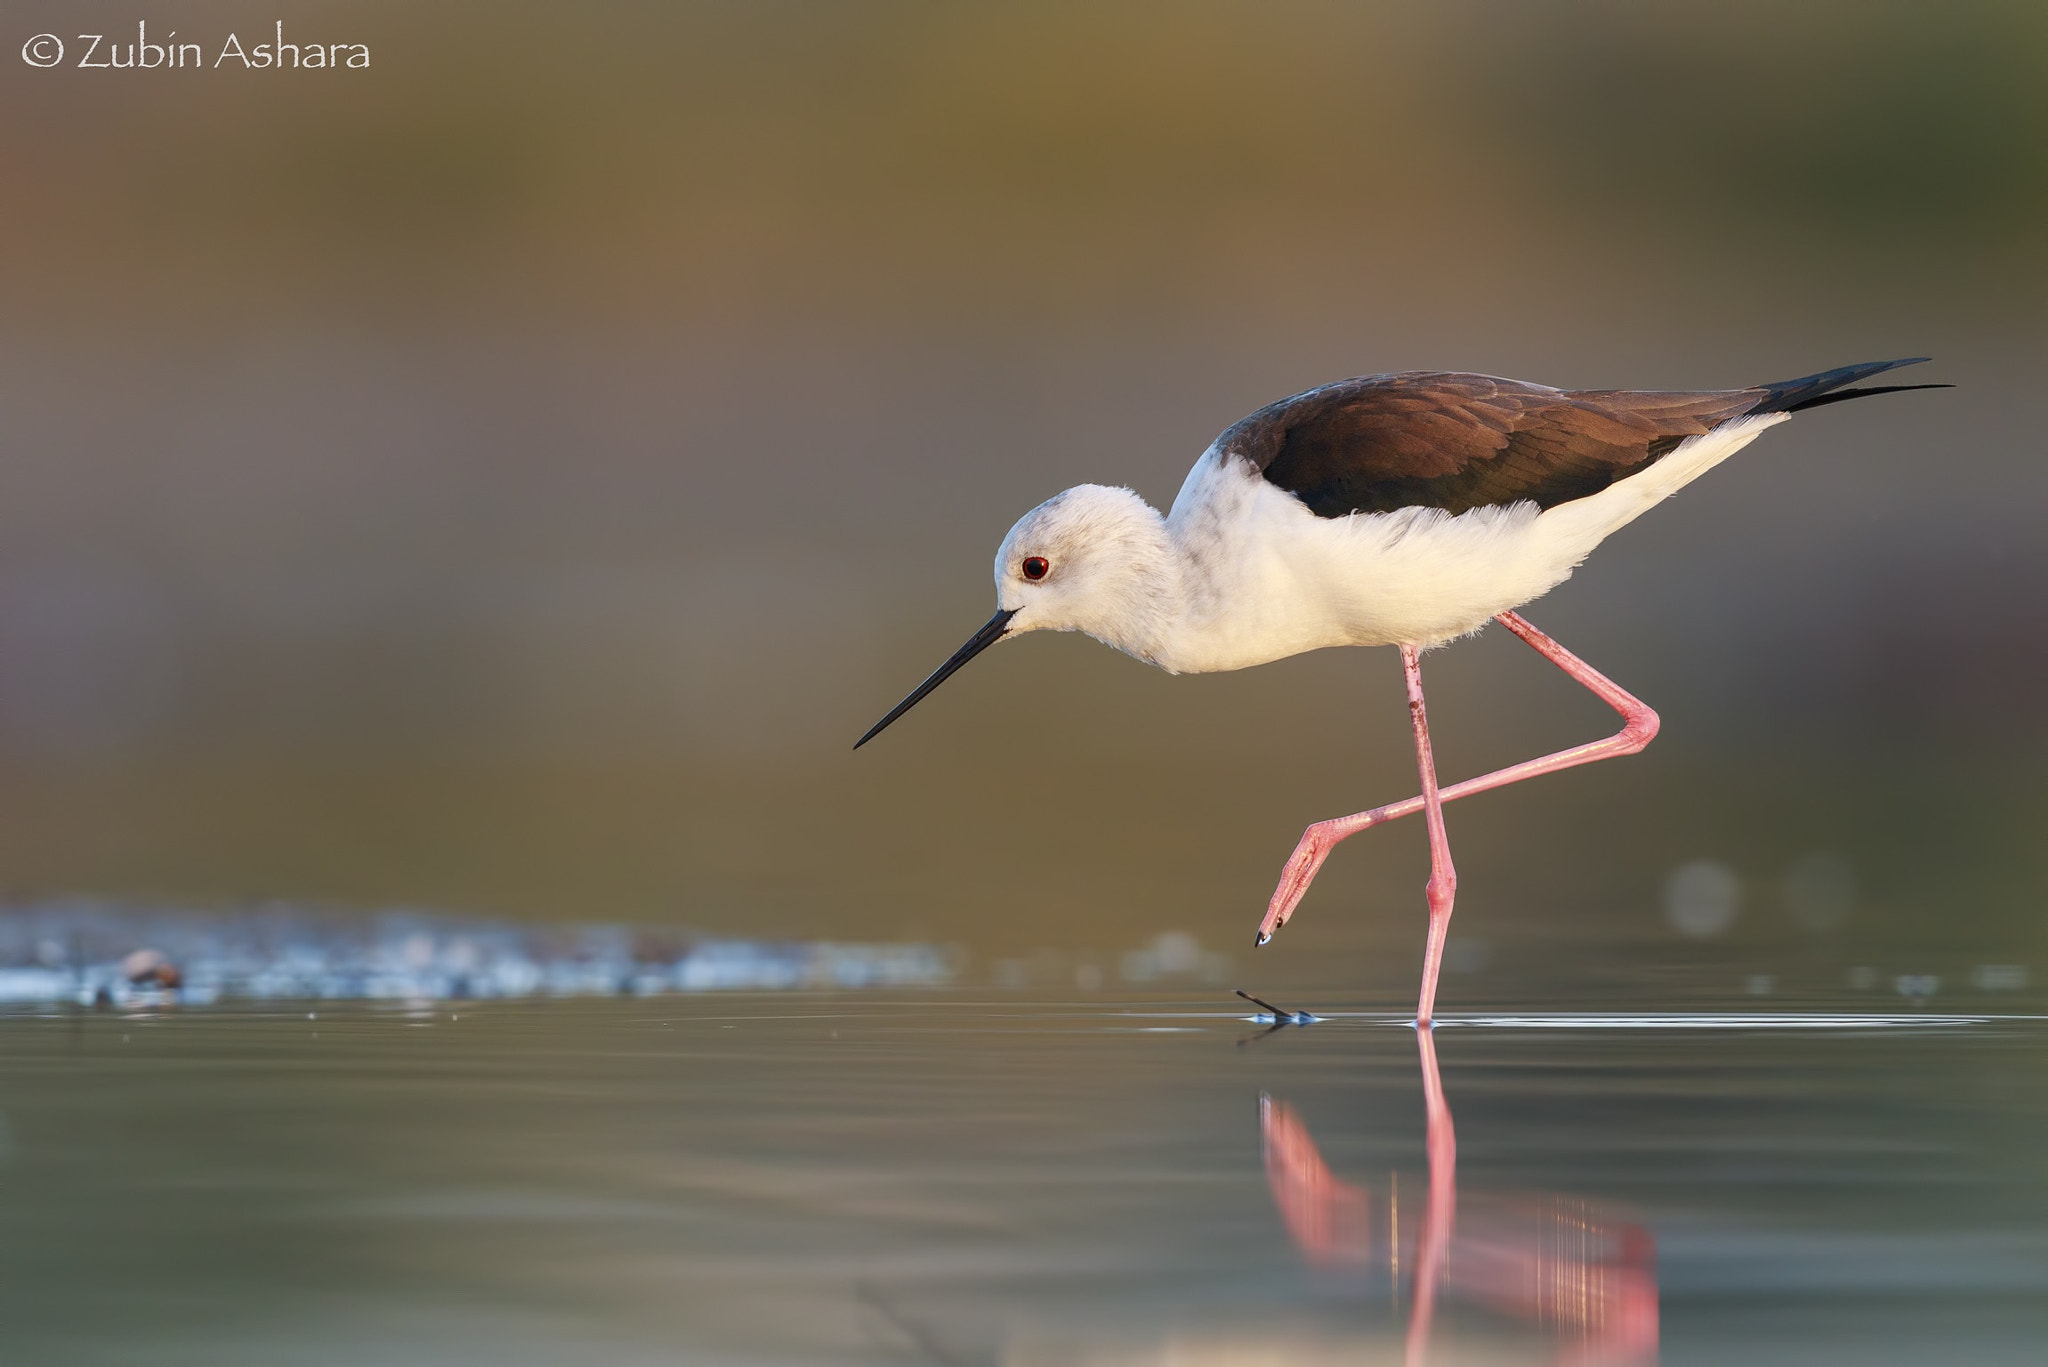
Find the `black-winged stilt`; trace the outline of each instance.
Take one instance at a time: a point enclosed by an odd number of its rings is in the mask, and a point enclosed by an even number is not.
[[[1172,673],[1238,669],[1334,645],[1397,645],[1403,663],[1422,792],[1415,798],[1309,826],[1286,865],[1256,937],[1261,946],[1289,919],[1333,845],[1355,833],[1418,811],[1425,813],[1433,866],[1425,891],[1431,916],[1416,1021],[1429,1024],[1456,883],[1441,807],[1448,800],[1643,748],[1658,730],[1656,713],[1524,620],[1515,610],[1560,583],[1605,538],[1796,412],[1851,398],[1941,385],[1847,387],[1920,358],[1854,365],[1770,385],[1719,391],[1570,391],[1469,373],[1413,372],[1341,380],[1269,405],[1226,429],[1197,461],[1164,517],[1129,489],[1083,484],[1026,513],[1003,540],[994,563],[999,610],[975,635],[855,744],[858,749],[990,644],[1031,630],[1076,630]],[[1617,711],[1625,723],[1615,735],[1439,789],[1418,666],[1421,651],[1475,631],[1496,619]]]

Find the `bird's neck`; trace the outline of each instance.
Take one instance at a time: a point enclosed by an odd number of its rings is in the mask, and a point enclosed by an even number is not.
[[[1148,517],[1121,528],[1120,562],[1113,591],[1097,600],[1083,630],[1099,641],[1133,657],[1172,670],[1173,647],[1185,609],[1187,567],[1180,543],[1170,534],[1164,516],[1148,507]]]

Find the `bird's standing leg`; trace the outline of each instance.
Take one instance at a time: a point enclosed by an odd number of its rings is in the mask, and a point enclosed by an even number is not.
[[[1570,748],[1453,785],[1439,793],[1443,802],[1602,759],[1640,752],[1657,733],[1659,722],[1655,712],[1514,612],[1502,613],[1497,620],[1618,712],[1625,722],[1621,730],[1606,739]],[[1257,936],[1262,945],[1290,918],[1332,848],[1343,840],[1372,827],[1425,809],[1425,799],[1420,796],[1353,815],[1317,823],[1305,832],[1286,865]]]
[[[1421,684],[1418,648],[1406,644],[1400,646],[1431,854],[1431,874],[1426,886],[1429,920],[1423,975],[1417,1010],[1417,1025],[1427,1029],[1431,1024],[1434,996],[1456,889],[1456,874],[1449,848]]]

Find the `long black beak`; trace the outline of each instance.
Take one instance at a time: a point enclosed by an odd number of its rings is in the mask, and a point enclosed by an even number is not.
[[[854,749],[858,749],[891,724],[978,654],[1001,638],[1017,609],[1005,609],[999,611],[941,666],[856,742]]]

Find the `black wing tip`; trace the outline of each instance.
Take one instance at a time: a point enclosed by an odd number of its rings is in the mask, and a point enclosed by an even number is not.
[[[1951,383],[1928,383],[1908,385],[1867,386],[1834,391],[1793,405],[1780,411],[1788,413],[1801,412],[1838,402],[1883,394],[1958,387]]]
[[[1889,371],[1930,361],[1931,357],[1922,356],[1850,365],[1823,372],[1759,386],[1765,397],[1750,411],[1752,415],[1796,412],[1843,398],[1908,389],[1945,386],[1886,386],[1836,395],[1845,387]]]

